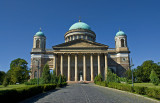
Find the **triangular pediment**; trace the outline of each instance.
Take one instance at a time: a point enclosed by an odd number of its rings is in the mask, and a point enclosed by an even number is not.
[[[76,40],[64,43],[54,46],[52,47],[55,48],[90,48],[103,47],[108,48],[108,46],[106,45],[95,42],[90,41],[81,39],[77,39],[79,40]]]

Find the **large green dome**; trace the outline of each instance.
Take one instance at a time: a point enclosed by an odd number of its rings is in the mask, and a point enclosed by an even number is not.
[[[78,22],[74,24],[69,28],[69,30],[78,29],[86,29],[91,30],[90,26],[87,24],[83,22]]]
[[[125,36],[126,35],[123,31],[119,30],[116,34],[116,36]]]

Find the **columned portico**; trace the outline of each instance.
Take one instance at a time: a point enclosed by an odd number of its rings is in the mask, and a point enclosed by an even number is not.
[[[78,81],[78,76],[77,78],[78,74],[77,76],[78,72],[77,74],[78,69],[77,60],[77,54],[75,54],[75,81]]]
[[[86,76],[86,56],[87,55],[83,54],[83,75],[84,81],[87,81]]]

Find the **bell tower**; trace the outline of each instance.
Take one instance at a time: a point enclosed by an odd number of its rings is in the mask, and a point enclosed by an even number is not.
[[[41,30],[41,27],[40,29],[34,36],[33,41],[33,45],[32,52],[44,52],[45,50],[46,42],[46,38],[44,34]]]
[[[127,36],[123,31],[119,30],[119,33],[118,31],[115,37],[115,46],[116,50],[118,48],[128,48],[127,45]]]

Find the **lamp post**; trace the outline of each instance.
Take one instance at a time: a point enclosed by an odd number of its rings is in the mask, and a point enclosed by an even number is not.
[[[133,79],[133,72],[132,68],[134,65],[132,61],[132,57],[131,59],[131,62],[130,67],[132,74],[132,88],[134,86]]]
[[[39,85],[39,60],[34,60],[36,61],[37,73],[38,71],[37,80],[37,85]]]

